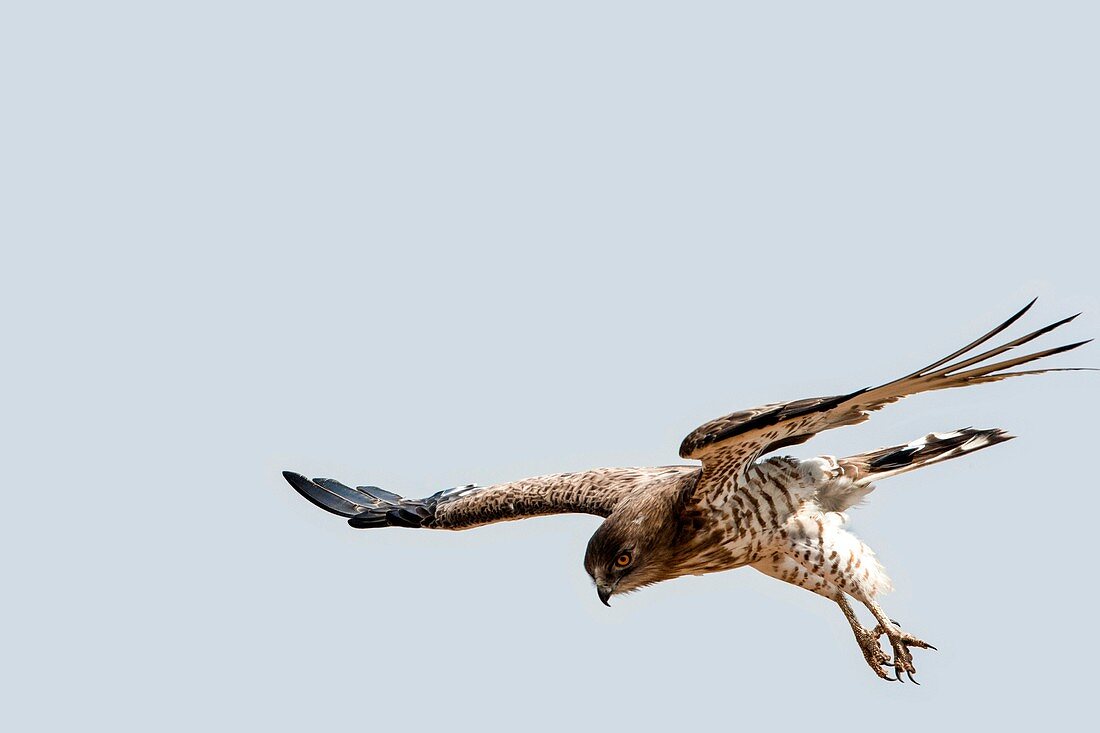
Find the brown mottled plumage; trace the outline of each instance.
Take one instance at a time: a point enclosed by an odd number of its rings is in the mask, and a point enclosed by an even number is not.
[[[318,506],[345,517],[356,528],[392,526],[460,530],[495,522],[558,513],[586,513],[607,517],[590,539],[583,563],[602,600],[677,576],[710,573],[749,565],[766,574],[813,591],[839,604],[869,665],[881,678],[901,680],[903,671],[912,681],[915,670],[910,647],[933,648],[925,642],[901,630],[881,609],[875,600],[891,583],[872,551],[844,528],[844,512],[874,490],[873,481],[960,456],[1011,439],[1004,431],[967,428],[943,434],[930,434],[912,442],[841,459],[825,456],[804,460],[763,456],[780,448],[807,441],[818,432],[867,420],[871,412],[908,395],[1063,369],[1005,372],[1009,368],[1076,348],[1084,341],[990,364],[985,362],[1073,320],[1068,318],[962,361],[953,362],[1004,331],[1032,307],[1034,300],[1007,321],[965,347],[912,374],[877,387],[835,396],[777,403],[730,414],[700,426],[683,440],[680,457],[700,460],[703,465],[650,468],[609,468],[539,477],[486,487],[466,486],[412,500],[372,486],[351,488],[331,479],[309,479],[289,471],[283,474],[295,489]],[[851,597],[867,607],[877,621],[875,629],[864,629],[848,602]],[[884,634],[892,648],[892,659],[878,644]],[[894,667],[892,678],[883,667]]]

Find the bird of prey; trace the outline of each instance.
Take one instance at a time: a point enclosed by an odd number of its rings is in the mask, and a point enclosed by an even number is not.
[[[472,485],[443,490],[421,499],[409,499],[373,486],[348,487],[334,480],[283,472],[292,487],[320,508],[345,517],[354,528],[400,527],[460,530],[497,522],[558,513],[587,513],[605,518],[588,543],[583,564],[605,605],[611,597],[679,576],[705,574],[746,566],[818,594],[840,605],[867,663],[882,679],[902,681],[902,673],[915,682],[912,648],[935,648],[899,627],[876,601],[892,584],[871,549],[846,529],[844,511],[860,502],[876,487],[873,482],[964,455],[1011,439],[1003,430],[970,428],[928,434],[914,441],[846,457],[820,456],[803,460],[765,455],[804,442],[820,432],[865,421],[873,412],[908,395],[1066,369],[1006,370],[1082,346],[1086,340],[995,362],[994,358],[1072,321],[1072,316],[983,352],[970,355],[1021,318],[1034,305],[1034,300],[1009,319],[971,343],[917,371],[881,385],[844,394],[772,404],[723,416],[698,427],[683,440],[679,456],[702,464],[643,468],[606,468],[538,477],[483,487]],[[866,629],[854,613],[849,597],[867,607],[878,624]],[[879,645],[885,635],[893,657]]]

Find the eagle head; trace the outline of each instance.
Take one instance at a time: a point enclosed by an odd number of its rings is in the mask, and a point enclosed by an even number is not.
[[[607,606],[612,595],[628,592],[680,575],[674,569],[677,523],[670,507],[663,506],[661,502],[643,501],[623,503],[599,527],[589,541],[584,560],[585,569],[595,583],[600,600]]]

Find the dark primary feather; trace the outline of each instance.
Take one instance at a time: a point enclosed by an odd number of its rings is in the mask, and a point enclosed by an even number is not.
[[[353,516],[362,511],[370,504],[373,498],[361,494],[337,482],[324,479],[313,481],[299,474],[285,470],[282,475],[295,490],[312,503],[330,512],[347,517]]]
[[[1037,301],[1037,296],[1010,318],[974,341],[943,358],[909,375],[904,378],[914,377],[941,366],[979,346],[1002,332],[1018,320],[1032,308]]]
[[[416,527],[423,526],[433,518],[434,501],[442,492],[424,500],[409,500],[374,486],[364,486],[353,489],[333,479],[323,478],[309,479],[295,472],[284,471],[283,475],[293,488],[317,506],[349,519],[349,523],[354,527],[370,527],[393,526]]]

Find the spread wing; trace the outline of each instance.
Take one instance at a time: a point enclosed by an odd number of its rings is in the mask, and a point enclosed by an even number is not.
[[[497,522],[551,514],[582,513],[607,517],[622,498],[635,492],[653,490],[681,480],[685,475],[700,472],[697,466],[671,466],[656,468],[609,468],[539,477],[484,487],[472,485],[444,490],[422,499],[408,499],[373,486],[349,487],[335,480],[322,478],[310,479],[289,471],[282,473],[292,487],[314,504],[330,512],[346,517],[352,527],[365,528],[391,526],[459,530]]]
[[[1072,321],[1077,315],[1062,320],[974,356],[957,361],[1002,332],[1024,315],[1035,304],[1034,300],[1005,322],[966,346],[916,372],[878,387],[862,389],[847,394],[777,403],[730,414],[702,425],[685,438],[680,449],[680,457],[703,460],[705,474],[726,473],[742,470],[768,452],[807,441],[817,433],[837,427],[859,423],[869,419],[870,413],[904,397],[922,392],[986,383],[1017,376],[1057,371],[1072,371],[1065,369],[1046,369],[1008,372],[1004,370],[1079,347],[1087,340],[992,363],[985,363],[995,357]]]

